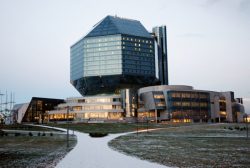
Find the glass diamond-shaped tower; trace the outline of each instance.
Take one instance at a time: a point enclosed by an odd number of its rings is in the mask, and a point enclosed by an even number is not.
[[[136,20],[126,19],[114,16],[107,16],[94,26],[94,27],[88,34],[71,46],[70,69],[70,80],[72,85],[83,95],[90,95],[106,93],[115,93],[121,89],[130,88],[134,89],[155,84],[157,80],[155,76],[155,60],[154,39],[150,34],[143,26],[140,22]]]

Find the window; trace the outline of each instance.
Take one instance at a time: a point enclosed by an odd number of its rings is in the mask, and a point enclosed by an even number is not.
[[[181,106],[181,102],[173,102],[173,105],[176,106]]]

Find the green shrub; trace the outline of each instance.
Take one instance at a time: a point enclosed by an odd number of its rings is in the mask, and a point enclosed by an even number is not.
[[[229,130],[233,130],[233,128],[232,127],[228,127]]]
[[[0,130],[0,136],[4,136],[4,131]]]
[[[238,130],[241,128],[239,126],[235,126],[235,129]]]

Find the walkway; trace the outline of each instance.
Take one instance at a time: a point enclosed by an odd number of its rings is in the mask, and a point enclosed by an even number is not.
[[[77,144],[72,151],[65,156],[57,166],[57,168],[166,168],[166,166],[161,165],[147,161],[138,159],[138,158],[128,156],[113,150],[108,147],[108,142],[113,139],[124,134],[111,134],[105,137],[99,138],[91,138],[88,134],[77,132],[75,132],[78,141]]]

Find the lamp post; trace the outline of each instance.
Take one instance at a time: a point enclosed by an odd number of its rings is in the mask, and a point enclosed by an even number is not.
[[[144,129],[145,123],[146,121],[146,129],[148,134],[148,121],[147,114],[142,116],[143,129]]]
[[[158,121],[156,120],[158,120],[157,113],[157,109],[155,109],[155,120],[157,125]]]
[[[67,147],[69,147],[69,106],[67,106]]]
[[[137,115],[137,121],[136,119],[137,123],[137,137],[138,135],[138,123],[139,117]]]

